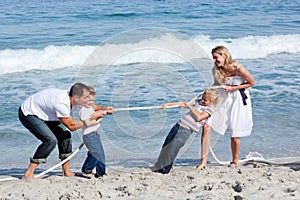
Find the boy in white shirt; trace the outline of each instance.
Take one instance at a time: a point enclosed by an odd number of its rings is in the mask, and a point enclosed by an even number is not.
[[[100,122],[102,121],[102,117],[107,114],[106,110],[102,112],[102,116],[100,114],[98,119],[91,119],[91,115],[95,112],[93,107],[96,93],[95,89],[93,87],[89,87],[89,100],[86,107],[82,107],[79,111],[79,116],[80,120],[84,122],[84,127],[82,128],[83,138],[84,143],[88,149],[87,157],[82,167],[82,172],[86,174],[89,178],[93,177],[92,171],[96,167],[96,174],[94,175],[96,178],[100,177],[104,175],[106,170],[105,160],[105,156],[103,148],[101,141],[100,136],[97,131],[100,126]]]

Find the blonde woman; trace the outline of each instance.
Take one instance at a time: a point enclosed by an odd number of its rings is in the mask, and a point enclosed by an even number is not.
[[[238,62],[233,60],[227,48],[223,46],[218,46],[213,48],[211,53],[213,58],[214,64],[212,71],[214,78],[214,85],[223,85],[224,89],[227,94],[227,100],[225,104],[224,103],[225,109],[224,115],[217,115],[223,117],[223,119],[214,116],[210,119],[213,121],[223,121],[221,134],[224,134],[228,128],[231,132],[231,139],[232,161],[231,163],[237,165],[240,149],[240,137],[250,136],[252,129],[253,124],[252,117],[252,109],[249,88],[255,85],[255,81],[253,77],[249,72],[242,64]],[[210,133],[210,128],[207,124],[204,128],[204,133]]]

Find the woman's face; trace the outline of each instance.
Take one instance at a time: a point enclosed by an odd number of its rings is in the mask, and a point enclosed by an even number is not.
[[[224,67],[225,63],[226,57],[219,54],[215,52],[213,53],[212,54],[213,60],[215,64],[218,68],[223,67]]]

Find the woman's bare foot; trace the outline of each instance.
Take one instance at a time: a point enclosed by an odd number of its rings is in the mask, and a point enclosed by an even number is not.
[[[207,165],[202,163],[196,167],[196,170],[201,170],[205,168],[206,166]]]
[[[237,165],[239,164],[238,161],[232,161],[234,162],[230,162],[230,164]]]

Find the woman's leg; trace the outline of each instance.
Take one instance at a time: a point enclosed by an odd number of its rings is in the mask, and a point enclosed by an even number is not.
[[[231,142],[232,158],[232,163],[236,165],[238,164],[238,160],[240,149],[240,138],[238,137],[233,137],[231,138]]]

